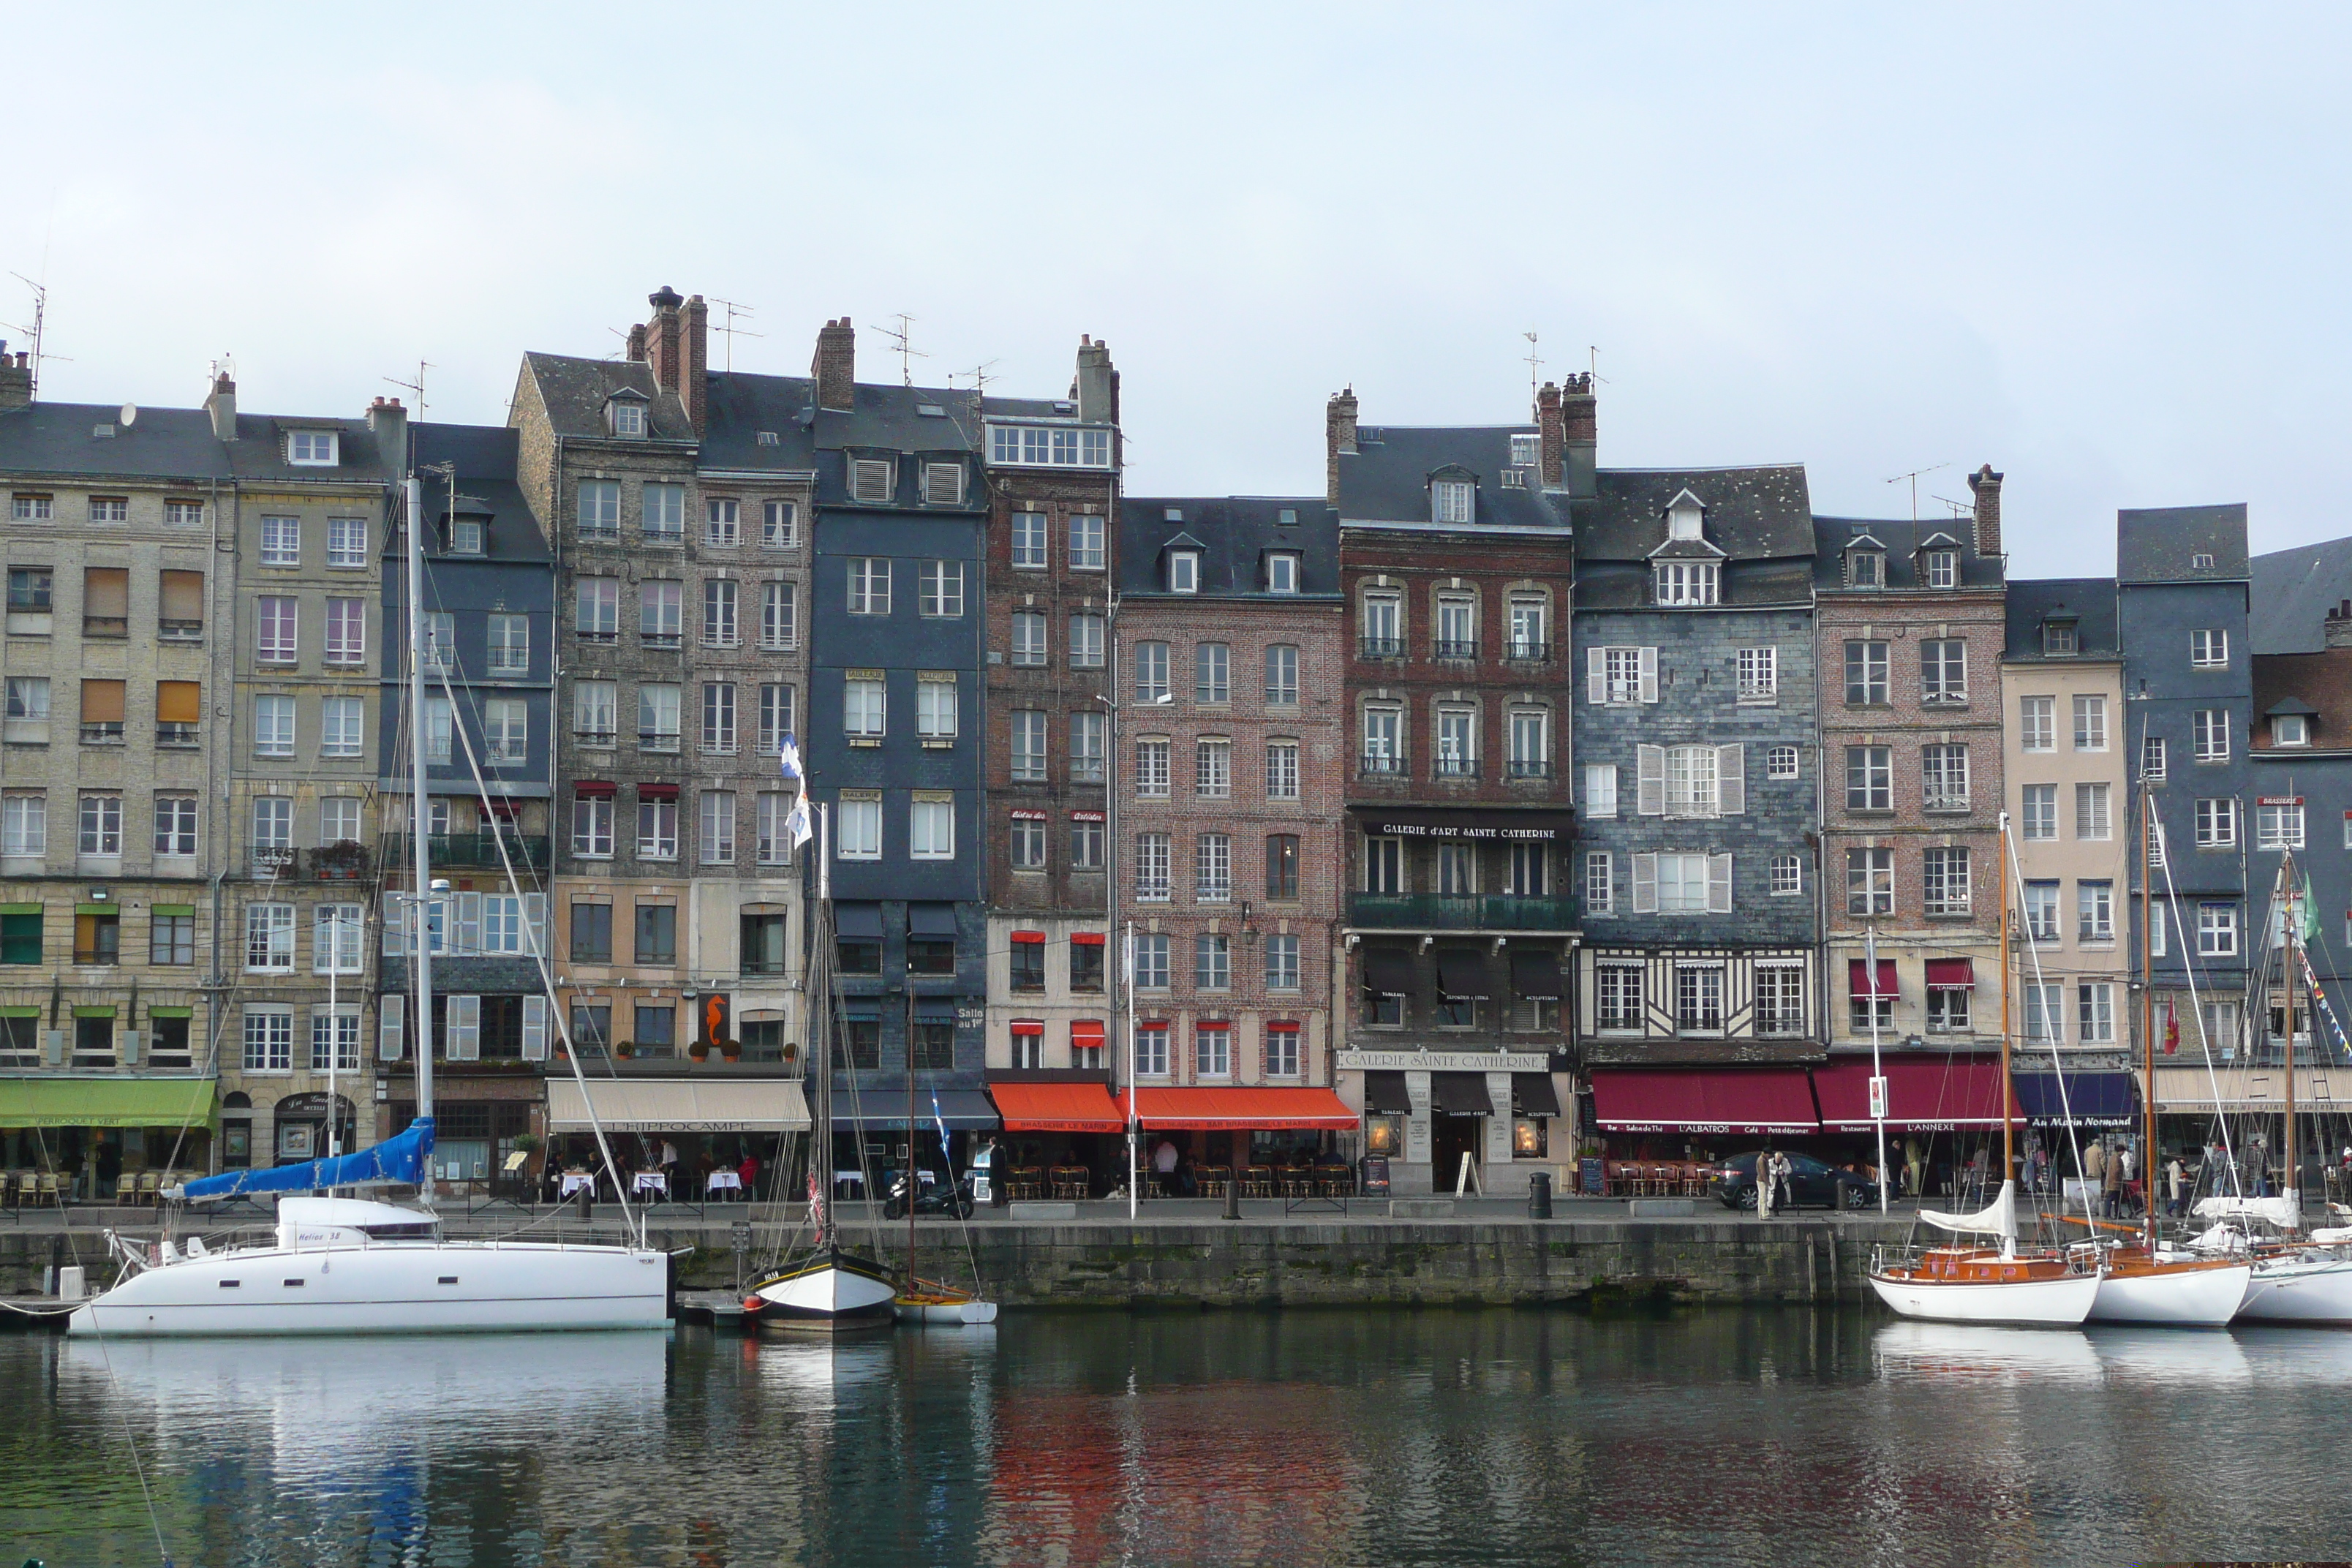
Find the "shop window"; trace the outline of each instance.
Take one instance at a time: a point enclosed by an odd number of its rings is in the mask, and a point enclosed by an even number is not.
[[[1548,1138],[1549,1118],[1515,1116],[1512,1124],[1512,1153],[1514,1158],[1535,1160],[1548,1158]]]

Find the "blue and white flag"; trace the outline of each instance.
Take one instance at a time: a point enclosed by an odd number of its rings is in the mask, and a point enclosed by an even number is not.
[[[803,777],[800,754],[794,737],[788,731],[782,738],[780,751],[781,772],[784,778],[797,780]]]
[[[931,1110],[941,1142],[943,1160],[950,1147],[949,1135],[939,1103],[936,1087],[930,1089]]]
[[[796,797],[787,815],[785,826],[795,848],[807,844],[814,836],[810,808],[805,794]]]

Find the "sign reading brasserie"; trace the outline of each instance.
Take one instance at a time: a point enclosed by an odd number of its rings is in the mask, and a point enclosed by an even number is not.
[[[1472,1071],[1541,1072],[1549,1070],[1549,1058],[1546,1053],[1397,1050],[1341,1049],[1336,1055],[1336,1066],[1344,1070]]]

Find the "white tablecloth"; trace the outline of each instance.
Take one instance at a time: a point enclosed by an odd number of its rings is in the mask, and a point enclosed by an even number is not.
[[[706,1196],[714,1195],[721,1191],[741,1192],[741,1183],[740,1175],[735,1171],[712,1172],[707,1180]]]
[[[667,1194],[669,1189],[667,1176],[663,1172],[635,1172],[633,1180],[633,1191],[638,1194],[656,1193]]]
[[[595,1179],[594,1174],[588,1173],[564,1173],[561,1179],[560,1192],[562,1197],[567,1199],[584,1188],[592,1189]]]

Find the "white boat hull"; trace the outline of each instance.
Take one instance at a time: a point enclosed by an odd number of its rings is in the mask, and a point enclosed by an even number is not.
[[[761,1303],[758,1319],[762,1325],[821,1327],[846,1323],[891,1322],[897,1292],[896,1284],[860,1266],[863,1260],[848,1259],[818,1263],[758,1287],[752,1298]]]
[[[141,1271],[75,1310],[68,1321],[69,1335],[124,1338],[195,1336],[479,1332],[666,1328],[669,1318],[667,1255],[628,1247],[529,1243],[417,1241],[299,1248],[268,1247],[231,1250]]]
[[[2263,1263],[2254,1268],[2239,1315],[2242,1320],[2266,1321],[2352,1322],[2352,1259],[2326,1258],[2289,1258]]]
[[[997,1317],[997,1305],[992,1301],[971,1300],[959,1302],[894,1302],[894,1312],[898,1321],[933,1324],[978,1325],[993,1323]]]
[[[1914,1280],[1874,1273],[1870,1276],[1873,1288],[1887,1307],[1905,1317],[1946,1321],[2066,1326],[2080,1325],[2089,1314],[2097,1295],[2101,1278],[2094,1273],[2053,1279],[1976,1282]]]
[[[2250,1264],[2222,1268],[2188,1268],[2147,1274],[2109,1274],[2101,1279],[2090,1316],[2092,1321],[2183,1326],[2218,1327],[2226,1325],[2239,1313],[2252,1272]]]

